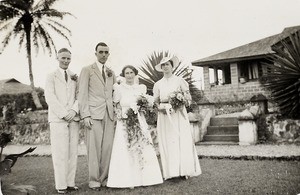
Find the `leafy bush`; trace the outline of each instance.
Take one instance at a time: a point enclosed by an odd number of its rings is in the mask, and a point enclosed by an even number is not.
[[[215,103],[215,111],[216,115],[228,114],[238,112],[240,112],[250,107],[251,103],[248,101],[240,101],[238,102],[225,102]]]
[[[10,105],[14,105],[13,108],[13,112],[20,113],[21,111],[34,110],[32,111],[36,110],[36,107],[33,101],[32,95],[29,93],[25,93],[23,94],[4,94],[0,96],[0,107],[2,110],[4,106]],[[46,101],[45,102],[44,91],[40,88],[37,90],[39,98],[44,109],[47,109],[48,107]],[[3,114],[4,113],[0,112],[0,116],[3,116]]]

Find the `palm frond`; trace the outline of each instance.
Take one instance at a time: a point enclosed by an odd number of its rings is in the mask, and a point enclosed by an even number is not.
[[[163,57],[170,56],[171,56],[170,52],[168,51],[159,51],[161,52],[154,51],[151,55],[147,57],[147,60],[142,60],[142,66],[138,68],[141,72],[139,81],[147,86],[148,92],[150,94],[152,94],[153,87],[155,83],[163,77],[163,73],[156,71],[155,66],[156,65],[161,61]],[[191,76],[192,76],[192,70],[186,65],[185,65],[180,61],[178,66],[173,70],[173,74],[174,74],[183,78],[188,82],[191,94],[195,96],[197,96],[201,95],[200,90],[194,85],[194,81]],[[202,97],[195,97],[195,99],[199,99]]]
[[[264,77],[265,82],[262,83],[265,87],[271,91],[271,95],[274,100],[279,106],[282,115],[287,117],[296,118],[300,118],[300,60],[300,33],[299,31],[294,34],[289,35],[286,39],[281,40],[277,45],[279,46],[271,48],[276,52],[269,59],[274,65],[267,64],[268,71]]]
[[[69,45],[71,46],[71,44],[70,40],[67,35],[63,32],[62,31],[61,29],[60,29],[56,26],[48,22],[45,22],[46,25],[52,29],[58,34],[67,40]],[[68,30],[67,28],[68,32],[72,33],[71,32],[69,29]],[[66,29],[65,27],[64,31]]]
[[[48,50],[50,57],[52,54],[54,48],[55,54],[56,52],[57,51],[53,40],[51,36],[50,35],[41,24],[39,24],[36,26],[36,30],[33,32],[38,34],[33,36],[35,36],[42,42],[45,44],[44,47],[45,48],[47,48],[47,52]]]

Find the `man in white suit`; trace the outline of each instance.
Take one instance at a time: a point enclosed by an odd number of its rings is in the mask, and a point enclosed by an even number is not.
[[[86,135],[87,141],[86,146],[87,144],[88,167],[89,171],[89,188],[99,191],[101,186],[106,186],[110,161],[111,154],[114,135],[114,123],[112,95],[113,85],[116,81],[116,78],[114,72],[108,68],[106,62],[110,54],[109,52],[109,48],[105,43],[101,42],[96,45],[95,54],[97,58],[96,62],[82,69],[79,79],[78,98],[81,118],[82,118],[87,129]]]
[[[50,134],[52,158],[54,167],[55,185],[56,189],[59,194],[65,194],[69,192],[78,190],[78,188],[75,184],[75,177],[77,166],[79,127],[78,106],[78,102],[76,99],[77,78],[75,74],[71,72],[68,68],[71,61],[71,52],[65,48],[58,50],[57,59],[59,63],[59,68],[47,76],[45,91],[45,96],[48,107],[48,119],[50,126]]]

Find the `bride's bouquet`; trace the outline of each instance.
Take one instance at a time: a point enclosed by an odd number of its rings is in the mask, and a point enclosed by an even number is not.
[[[146,114],[147,112],[148,111],[153,108],[154,103],[154,99],[153,96],[148,95],[144,94],[142,94],[138,96],[137,101],[138,110],[143,113]]]
[[[142,112],[147,112],[147,111],[151,106],[152,105],[153,107],[153,101],[152,101],[150,96],[144,95],[140,95],[135,103],[130,106],[130,108],[126,111],[125,115],[122,119],[126,127],[128,147],[129,151],[133,153],[138,153],[141,165],[143,165],[143,155],[142,157],[143,148],[148,145],[152,145],[152,143],[148,136],[146,136],[145,132],[143,132],[139,118],[140,117],[139,112],[144,113]]]

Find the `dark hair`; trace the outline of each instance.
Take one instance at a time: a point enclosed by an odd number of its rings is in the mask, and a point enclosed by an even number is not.
[[[172,67],[174,67],[173,62],[172,60],[169,60],[169,62],[170,62]],[[162,65],[161,63],[161,67],[162,69]],[[163,64],[165,64],[164,62]],[[167,61],[167,62],[168,62],[168,61]]]
[[[96,45],[95,50],[96,52],[98,47],[99,46],[108,47],[106,43],[102,42],[100,42]]]
[[[57,54],[58,52],[58,54],[64,52],[69,52],[71,54],[70,50],[66,48],[60,48],[62,49],[58,50]]]
[[[131,65],[128,65],[124,66],[120,75],[120,76],[125,77],[125,70],[128,68],[132,70],[133,70],[133,71],[135,74],[136,76],[138,74],[138,70],[133,66]]]

